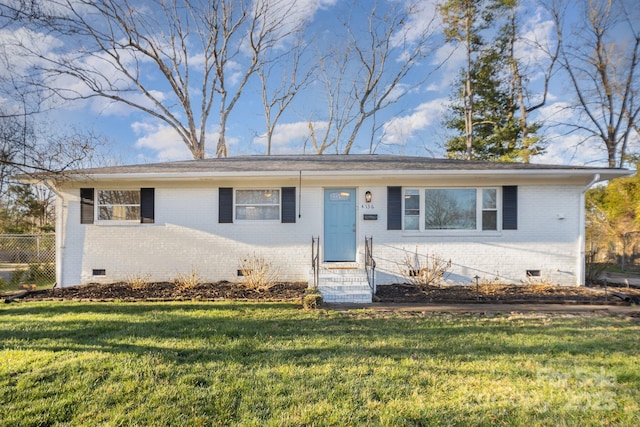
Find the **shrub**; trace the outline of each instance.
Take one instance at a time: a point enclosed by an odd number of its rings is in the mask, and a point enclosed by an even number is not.
[[[241,260],[239,269],[242,275],[244,280],[243,282],[246,287],[252,289],[268,289],[273,286],[276,282],[277,277],[279,273],[278,269],[273,267],[274,266],[261,255],[256,255],[255,253]]]
[[[13,271],[12,270],[8,283],[11,288],[18,288],[20,284],[27,280],[27,270],[23,269],[17,269]]]
[[[320,292],[317,288],[307,288],[302,298],[302,302],[303,308],[309,310],[316,309],[322,306],[323,300],[322,296]]]
[[[134,274],[127,276],[126,282],[132,289],[137,290],[146,288],[149,286],[150,274],[143,275],[141,274]]]
[[[429,286],[438,285],[446,278],[447,271],[451,268],[452,264],[451,259],[447,260],[438,254],[429,255],[427,252],[422,258],[418,253],[417,247],[413,255],[406,252],[404,262],[400,267],[401,274],[407,282],[415,286],[422,288]]]
[[[595,248],[591,250],[586,252],[585,257],[585,284],[597,284],[600,280],[601,275],[605,271],[607,267],[607,263],[601,263],[597,262],[598,256],[598,250],[599,249]]]
[[[200,283],[202,282],[202,279],[195,268],[192,268],[190,272],[185,274],[179,273],[172,280],[175,285],[182,289],[188,289],[196,287]]]

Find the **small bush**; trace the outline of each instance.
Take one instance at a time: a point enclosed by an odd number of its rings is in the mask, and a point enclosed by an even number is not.
[[[452,265],[451,259],[447,260],[438,254],[429,255],[427,252],[424,257],[419,256],[417,248],[414,254],[405,254],[405,258],[404,262],[400,267],[401,274],[408,283],[421,288],[429,286],[438,285],[446,278],[446,274]]]
[[[202,282],[202,279],[195,268],[192,268],[190,272],[185,274],[179,273],[172,280],[175,285],[182,289],[188,289],[193,288]]]
[[[308,310],[320,308],[323,302],[323,298],[320,292],[317,288],[307,288],[302,298],[302,302],[303,308]]]
[[[131,288],[135,290],[144,289],[148,287],[150,283],[150,274],[143,275],[141,274],[134,274],[127,276],[126,282]]]
[[[243,282],[246,287],[252,289],[268,289],[273,286],[276,282],[277,277],[279,273],[278,269],[273,267],[274,266],[261,255],[259,257],[255,253],[241,260],[239,269],[242,275],[244,280]]]
[[[55,281],[55,265],[52,263],[30,263],[26,271],[25,275],[25,279],[30,282],[35,283],[39,285],[50,284]]]
[[[24,283],[27,279],[27,270],[23,269],[17,269],[13,271],[12,272],[9,278],[9,282],[8,283],[11,288],[18,288],[20,284]]]
[[[585,281],[587,285],[597,284],[600,280],[601,275],[606,270],[608,265],[605,263],[601,263],[597,262],[598,256],[598,249],[594,249],[589,251],[585,254]]]

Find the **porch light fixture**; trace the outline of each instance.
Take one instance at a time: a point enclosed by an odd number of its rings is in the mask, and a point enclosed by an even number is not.
[[[372,193],[370,191],[366,191],[365,194],[365,202],[367,203],[371,203],[372,199]]]
[[[264,195],[266,198],[270,198],[272,195],[271,191],[268,190],[264,192]]]

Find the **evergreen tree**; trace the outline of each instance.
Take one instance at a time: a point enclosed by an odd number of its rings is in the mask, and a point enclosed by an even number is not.
[[[542,153],[542,143],[535,133],[541,125],[528,123],[527,116],[528,110],[524,105],[524,86],[526,82],[520,71],[518,60],[515,56],[514,49],[517,33],[515,14],[516,3],[512,0],[497,0],[490,3],[476,0],[451,0],[456,2],[474,3],[477,9],[476,18],[483,20],[480,24],[466,28],[476,28],[474,43],[470,45],[472,49],[467,51],[467,66],[462,71],[457,83],[455,97],[445,121],[445,126],[458,134],[451,138],[446,145],[448,156],[454,158],[506,161],[521,161],[528,162],[531,156]],[[506,22],[500,29],[494,39],[485,42],[479,31],[486,29],[489,23],[497,22],[508,16]]]

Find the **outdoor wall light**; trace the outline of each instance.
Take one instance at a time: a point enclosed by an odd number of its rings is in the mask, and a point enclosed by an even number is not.
[[[372,199],[372,193],[370,191],[366,191],[365,194],[365,202],[367,203],[371,203]]]

